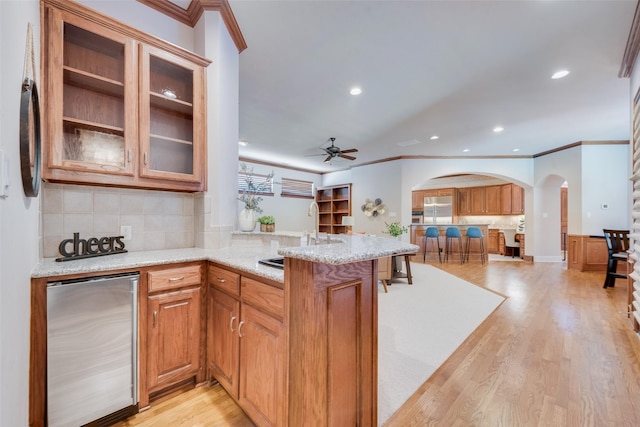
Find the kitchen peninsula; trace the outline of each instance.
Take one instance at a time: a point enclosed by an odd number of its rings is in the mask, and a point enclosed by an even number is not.
[[[417,251],[418,247],[394,239],[359,235],[331,235],[330,243],[306,246],[284,246],[292,242],[303,242],[299,233],[234,233],[231,246],[217,250],[189,249],[137,252],[59,263],[49,259],[43,260],[32,273],[32,345],[30,383],[30,408],[32,425],[44,426],[46,417],[46,285],[49,280],[73,279],[136,271],[140,273],[139,301],[140,377],[139,407],[143,409],[168,390],[216,378],[257,425],[377,425],[377,258]],[[185,295],[189,296],[199,322],[186,337],[158,336],[154,329],[163,323],[162,299],[174,302]],[[176,368],[170,376],[156,375],[154,364],[161,364],[152,345],[165,341],[176,347],[191,340],[197,343],[194,351],[184,351],[192,359]],[[284,270],[263,266],[257,261],[277,255],[284,256]],[[179,284],[184,278],[196,279],[197,283]],[[169,327],[161,330],[166,334],[176,329]]]

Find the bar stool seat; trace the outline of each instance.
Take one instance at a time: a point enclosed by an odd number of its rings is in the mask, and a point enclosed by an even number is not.
[[[429,239],[435,239],[436,241],[438,253],[439,262],[442,263],[442,258],[441,253],[442,251],[439,242],[440,233],[437,227],[430,226],[426,228],[424,238],[424,243],[423,262],[426,262],[427,249],[428,245]]]
[[[460,257],[460,263],[462,264],[464,261],[464,256],[462,242],[462,236],[458,227],[451,226],[446,229],[445,236],[445,261],[448,261],[448,257],[452,250],[452,241],[456,238],[458,241],[458,249]]]
[[[481,259],[481,263],[484,264],[485,258],[484,239],[481,230],[477,227],[469,227],[466,232],[467,241],[466,239],[465,258],[466,262],[469,262],[470,245],[471,239],[479,239],[480,255]]]

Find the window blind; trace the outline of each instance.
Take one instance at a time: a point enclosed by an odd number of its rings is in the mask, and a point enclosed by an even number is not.
[[[313,198],[313,182],[286,178],[282,178],[281,193],[281,197],[288,197]]]
[[[248,174],[243,172],[239,172],[238,177],[238,192],[242,193],[246,192],[258,194],[271,195],[273,194],[273,182],[267,175],[251,174],[251,176]]]

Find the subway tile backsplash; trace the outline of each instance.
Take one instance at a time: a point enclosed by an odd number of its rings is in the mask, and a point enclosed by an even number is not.
[[[163,192],[147,190],[95,187],[75,185],[45,183],[42,187],[42,201],[41,205],[43,257],[59,257],[58,246],[62,240],[72,238],[74,232],[79,232],[81,238],[113,236],[120,235],[120,227],[126,225],[132,227],[132,239],[125,242],[127,251],[136,251],[166,249],[191,248],[195,246],[195,199],[199,196],[189,193]]]

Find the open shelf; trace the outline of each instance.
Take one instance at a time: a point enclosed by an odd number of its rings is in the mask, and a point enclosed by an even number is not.
[[[318,188],[316,195],[316,201],[318,204],[320,213],[321,229],[320,231],[333,234],[345,233],[348,227],[341,224],[343,216],[349,216],[351,213],[351,201],[350,197],[351,191],[351,184],[344,184],[346,185]]]

